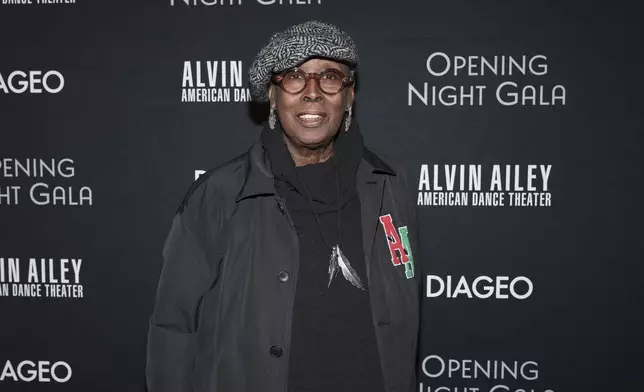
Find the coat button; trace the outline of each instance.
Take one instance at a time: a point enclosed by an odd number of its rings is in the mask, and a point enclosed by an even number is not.
[[[271,346],[270,351],[271,356],[277,358],[281,357],[283,352],[281,347],[277,346],[273,345],[275,346]]]
[[[288,272],[284,271],[280,271],[277,275],[278,278],[280,282],[284,283],[288,282],[289,278],[289,276]]]

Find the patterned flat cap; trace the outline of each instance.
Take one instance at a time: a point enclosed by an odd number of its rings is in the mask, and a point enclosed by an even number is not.
[[[298,65],[313,57],[325,58],[347,64],[352,70],[358,65],[358,57],[356,47],[350,36],[345,32],[330,24],[318,21],[309,21],[291,27],[281,32],[275,33],[270,39],[268,43],[257,55],[249,71],[249,80],[251,96],[255,102],[268,102],[268,96],[267,91],[272,72],[278,73]]]

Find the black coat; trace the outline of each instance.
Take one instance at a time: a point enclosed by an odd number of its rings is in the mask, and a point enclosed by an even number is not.
[[[163,251],[164,260],[148,337],[146,375],[149,392],[286,392],[291,324],[299,260],[298,237],[283,199],[275,191],[274,178],[260,139],[246,153],[202,175],[192,186],[175,217]],[[421,275],[415,210],[404,171],[396,161],[378,156],[366,148],[355,177],[361,206],[364,248],[375,332],[387,392],[412,392],[416,390],[416,365],[421,287]],[[401,265],[400,248],[391,250],[389,244],[403,244],[406,225],[411,249],[405,248],[409,262]],[[388,214],[393,224],[385,226]]]

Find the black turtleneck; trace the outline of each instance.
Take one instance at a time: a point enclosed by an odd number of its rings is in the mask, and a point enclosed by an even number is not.
[[[279,125],[274,131],[265,128],[261,136],[275,176],[276,191],[284,200],[299,237],[300,256],[291,332],[288,392],[383,392],[384,388],[373,326],[362,236],[361,207],[356,188],[355,175],[364,150],[358,127],[353,124],[348,133],[340,132],[334,143],[334,154],[327,162],[296,167],[282,137]],[[323,240],[332,246],[338,243],[342,251],[366,287],[363,291],[354,286],[339,271],[329,286],[329,263],[332,251]],[[319,222],[315,218],[312,207],[318,216]],[[338,178],[340,198],[338,202]],[[338,223],[338,211],[341,219]],[[342,238],[338,238],[341,230]]]

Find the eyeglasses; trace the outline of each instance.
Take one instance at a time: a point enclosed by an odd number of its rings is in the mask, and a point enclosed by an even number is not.
[[[280,86],[281,89],[290,94],[297,94],[303,91],[306,87],[310,79],[315,79],[318,87],[321,91],[327,94],[336,94],[340,92],[347,86],[351,85],[354,81],[352,77],[348,77],[338,70],[332,69],[328,69],[318,73],[306,73],[296,68],[273,77],[272,81]]]

